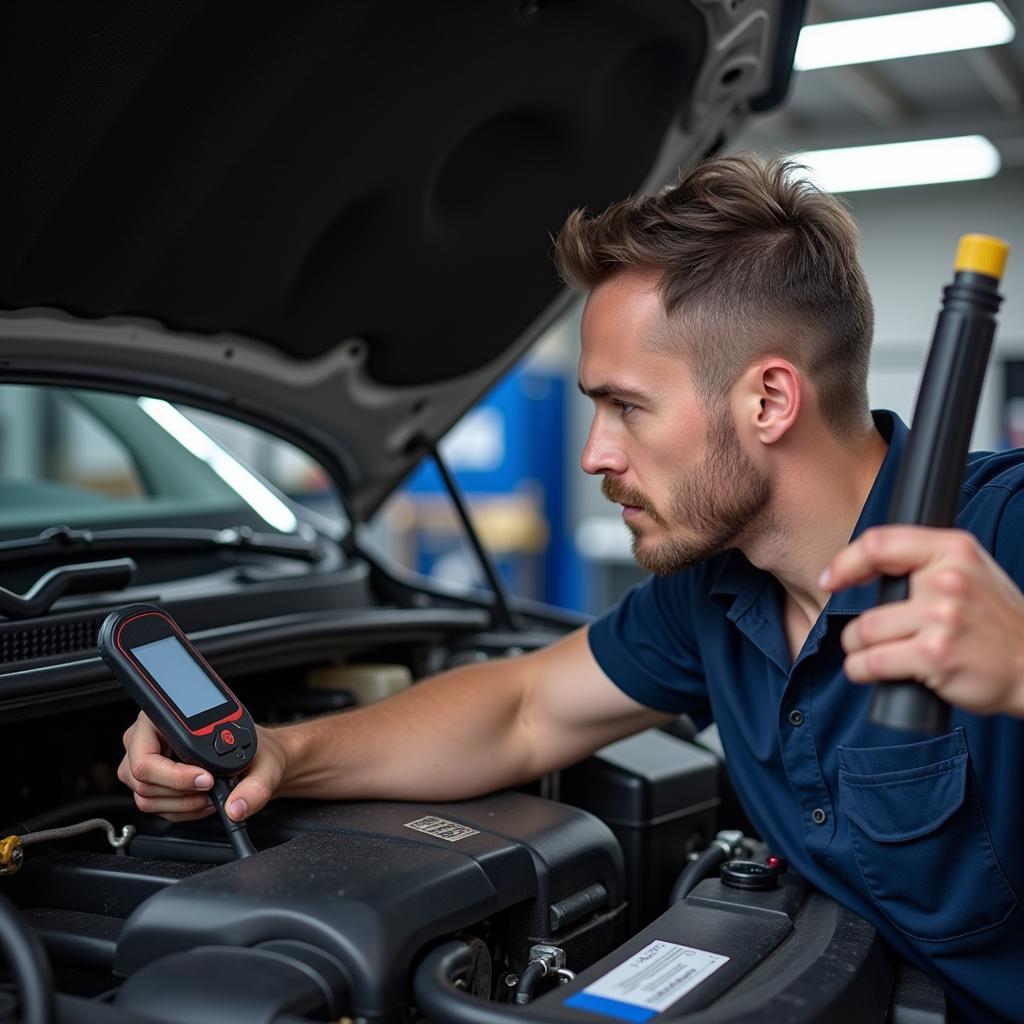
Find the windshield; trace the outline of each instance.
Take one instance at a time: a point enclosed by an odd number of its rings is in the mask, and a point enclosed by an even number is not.
[[[1,385],[0,390],[0,539],[30,536],[57,524],[79,529],[247,526],[262,532],[295,533],[304,504],[337,522],[340,506],[328,476],[319,465],[295,447],[249,425],[145,396],[39,386]]]

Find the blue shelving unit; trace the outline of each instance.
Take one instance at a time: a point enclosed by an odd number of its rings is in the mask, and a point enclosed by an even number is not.
[[[442,443],[441,450],[466,495],[486,543],[489,534],[508,541],[491,546],[500,569],[514,593],[576,610],[582,607],[581,565],[572,542],[567,496],[565,434],[566,381],[560,375],[524,367],[510,373],[467,414]],[[462,536],[454,531],[424,528],[425,516],[414,515],[413,542],[419,571],[429,573],[461,549]],[[417,511],[437,502],[444,488],[433,464],[426,459],[402,489]]]

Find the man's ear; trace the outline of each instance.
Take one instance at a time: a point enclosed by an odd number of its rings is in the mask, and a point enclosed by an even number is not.
[[[764,444],[773,444],[781,440],[797,421],[802,403],[802,382],[800,373],[792,363],[780,358],[763,359],[749,367],[743,378],[748,406],[752,413],[750,424],[758,440]]]

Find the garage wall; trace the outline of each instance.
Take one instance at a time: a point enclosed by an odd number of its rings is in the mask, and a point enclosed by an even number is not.
[[[996,347],[977,420],[973,447],[984,448],[996,446],[1001,428],[1002,376],[998,367],[1000,357],[1024,358],[1024,169],[1012,169],[986,181],[855,193],[846,197],[861,229],[863,263],[876,305],[876,336],[870,386],[873,404],[892,408],[909,420],[938,307],[942,287],[950,278],[957,241],[960,235],[974,230],[999,235],[1014,245],[1002,290],[1005,300],[999,318]]]

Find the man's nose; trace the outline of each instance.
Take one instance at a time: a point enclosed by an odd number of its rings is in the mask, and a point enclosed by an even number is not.
[[[622,450],[599,426],[596,420],[592,424],[581,457],[581,466],[584,472],[592,475],[607,474],[619,475],[626,470],[627,461]]]

